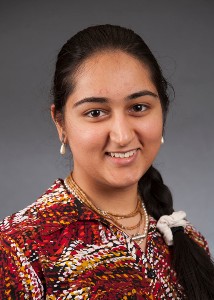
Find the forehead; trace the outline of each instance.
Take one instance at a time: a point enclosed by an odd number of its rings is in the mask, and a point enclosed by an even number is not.
[[[113,98],[120,96],[122,97],[133,92],[136,92],[136,90],[149,89],[155,92],[157,91],[152,81],[149,69],[142,61],[128,54],[121,51],[106,51],[94,55],[87,59],[80,67],[75,77],[75,87],[73,95],[75,97],[82,97],[99,96],[108,96]]]

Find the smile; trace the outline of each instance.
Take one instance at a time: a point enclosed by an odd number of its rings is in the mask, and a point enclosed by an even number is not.
[[[108,155],[112,157],[121,158],[128,158],[134,155],[137,151],[137,149],[133,150],[121,153],[122,152],[107,152]]]

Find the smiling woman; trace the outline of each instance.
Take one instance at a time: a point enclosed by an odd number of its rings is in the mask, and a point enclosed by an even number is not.
[[[64,143],[69,143],[73,156],[73,176],[75,180],[91,198],[95,204],[104,209],[108,208],[109,202],[109,193],[103,192],[110,189],[115,195],[113,187],[119,189],[111,202],[111,210],[116,211],[121,210],[121,203],[125,204],[124,210],[131,211],[135,205],[137,190],[137,182],[150,167],[160,147],[163,128],[163,124],[161,104],[156,87],[150,79],[150,74],[146,67],[135,58],[119,50],[109,51],[96,53],[84,62],[84,67],[77,73],[74,92],[68,96],[64,109],[64,122],[59,122],[54,118],[56,106],[52,105],[52,114],[59,133],[60,139],[64,136]],[[125,191],[120,188],[125,187]]]
[[[168,85],[155,58],[143,40],[133,30],[111,25],[100,25],[87,28],[74,36],[62,47],[57,59],[53,89],[54,101],[51,107],[51,114],[62,143],[60,153],[64,154],[67,146],[71,150],[73,158],[73,169],[65,180],[59,179],[31,206],[3,220],[1,224],[1,263],[0,290],[1,299],[193,299],[213,299],[214,270],[206,240],[187,220],[184,212],[174,212],[171,193],[152,164],[163,142],[163,133],[169,102],[167,91]]]

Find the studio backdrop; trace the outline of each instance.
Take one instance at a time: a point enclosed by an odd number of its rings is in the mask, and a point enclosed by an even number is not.
[[[50,107],[51,99],[50,90],[57,53],[66,40],[78,31],[88,26],[108,23],[120,25],[131,28],[142,36],[153,52],[160,63],[167,79],[175,87],[175,97],[171,91],[171,105],[165,130],[165,143],[155,162],[155,167],[161,171],[165,182],[173,193],[175,210],[185,210],[189,220],[208,240],[212,253],[214,253],[214,228],[213,223],[214,201],[214,106],[213,84],[214,80],[214,32],[214,2],[206,0],[173,1],[169,0],[155,1],[151,0],[113,1],[73,1],[69,0],[57,1],[53,0],[37,1],[0,1],[0,120],[1,124],[0,139],[0,187],[1,193],[0,204],[0,219],[25,207],[33,202],[58,178],[64,178],[71,169],[70,157],[61,158],[59,152],[60,145],[56,131],[50,117]]]

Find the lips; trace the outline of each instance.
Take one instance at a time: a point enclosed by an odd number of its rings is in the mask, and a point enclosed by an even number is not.
[[[107,152],[106,154],[112,157],[119,158],[127,158],[131,157],[137,152],[138,148],[137,149],[131,150],[124,152]]]

